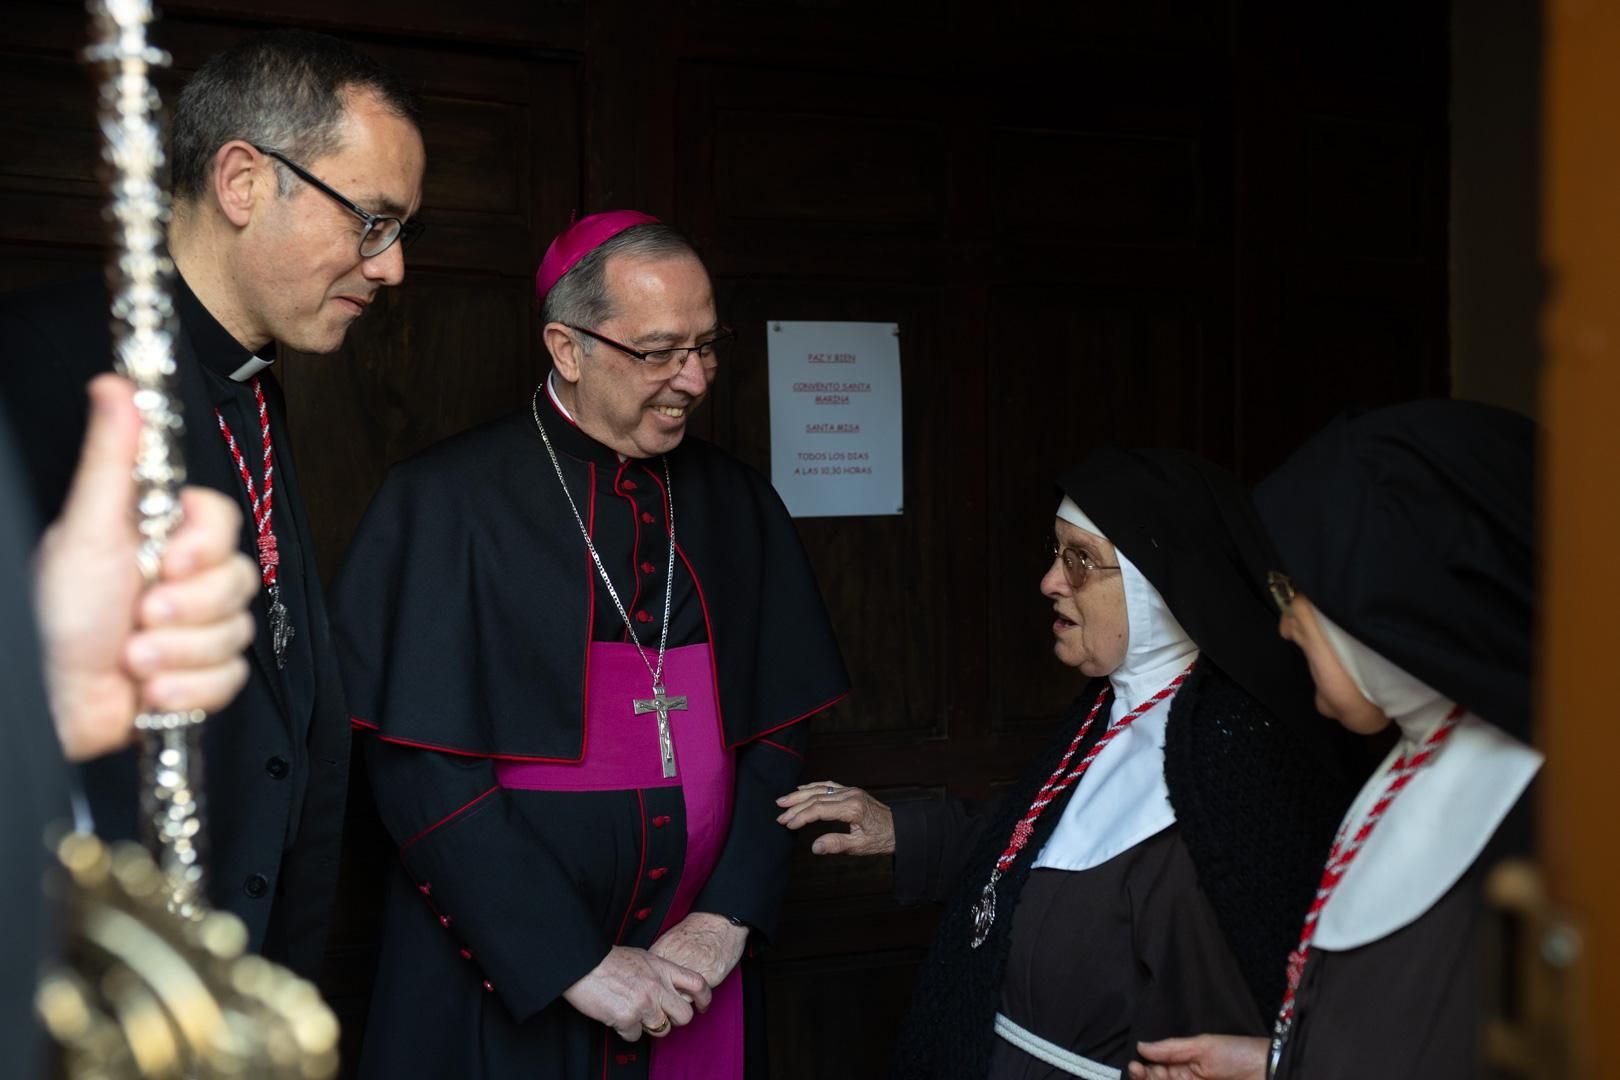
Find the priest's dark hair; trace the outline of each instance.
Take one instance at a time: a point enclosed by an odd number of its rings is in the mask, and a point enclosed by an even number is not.
[[[614,235],[580,258],[547,293],[541,305],[540,318],[542,325],[554,322],[593,328],[615,315],[605,276],[606,263],[615,255],[654,259],[688,256],[701,259],[692,244],[678,229],[663,223],[650,223],[633,226]],[[582,336],[581,345],[588,354],[594,348],[594,340]]]
[[[187,82],[175,104],[170,145],[172,189],[176,200],[192,200],[207,191],[214,154],[227,142],[238,139],[276,150],[305,165],[340,150],[342,118],[350,93],[371,92],[394,114],[420,126],[420,106],[414,94],[398,76],[342,41],[326,35],[300,30],[281,30],[255,36],[211,56]],[[278,190],[283,196],[292,190],[293,175],[277,164]]]

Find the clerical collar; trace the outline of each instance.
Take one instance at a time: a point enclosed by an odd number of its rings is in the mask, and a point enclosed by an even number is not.
[[[557,394],[554,381],[555,375],[553,371],[548,373],[545,383],[546,395],[552,407],[552,415],[561,422],[547,424],[547,430],[560,449],[581,460],[595,460],[618,465],[629,459],[625,456],[595,439],[579,427],[574,417]]]
[[[216,374],[236,382],[244,382],[275,363],[275,344],[271,343],[258,355],[242,346],[219,322],[194,293],[177,271],[174,281],[175,308],[182,328],[202,365]]]
[[[569,424],[577,426],[577,422],[557,393],[555,387],[555,371],[548,372],[546,383],[547,393],[555,409],[567,420]]]

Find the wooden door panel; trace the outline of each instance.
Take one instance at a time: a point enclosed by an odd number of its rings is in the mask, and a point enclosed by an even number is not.
[[[948,139],[934,96],[943,90],[937,81],[885,74],[756,69],[714,64],[682,65],[677,125],[678,221],[700,242],[706,255],[726,274],[815,273],[840,278],[889,276],[896,270],[926,274],[927,259],[944,235]]]
[[[770,1071],[775,1078],[838,1078],[842,1080],[876,1080],[892,1075],[889,1051],[905,1014],[905,1006],[923,953],[913,950],[895,950],[858,960],[845,957],[772,963],[766,978]]]
[[[294,424],[294,444],[302,491],[314,534],[318,563],[329,581],[388,465],[469,427],[523,407],[543,372],[530,353],[531,292],[526,278],[477,278],[436,269],[412,272],[401,287],[380,293],[339,352],[321,357],[287,353],[281,374]]]
[[[995,133],[993,147],[998,235],[1017,243],[1040,243],[1056,237],[1075,244],[1124,244],[1171,248],[1195,246],[1199,238],[1201,181],[1199,173],[1199,144],[1196,137],[1063,131],[1003,129]]]

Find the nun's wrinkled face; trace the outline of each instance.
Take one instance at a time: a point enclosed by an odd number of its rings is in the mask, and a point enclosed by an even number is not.
[[[1059,551],[1041,582],[1041,592],[1052,601],[1056,617],[1052,628],[1056,641],[1053,652],[1061,662],[1091,677],[1105,677],[1117,669],[1123,661],[1129,644],[1129,625],[1123,581],[1114,547],[1109,541],[1061,519],[1055,519],[1054,533]]]
[[[1361,693],[1318,621],[1314,608],[1306,597],[1296,593],[1280,616],[1279,634],[1299,647],[1304,654],[1316,689],[1315,707],[1322,715],[1335,720],[1352,732],[1362,735],[1376,734],[1388,726],[1390,719]]]

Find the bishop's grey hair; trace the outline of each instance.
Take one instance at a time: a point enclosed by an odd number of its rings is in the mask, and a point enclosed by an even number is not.
[[[549,291],[542,302],[540,316],[542,325],[553,322],[594,328],[615,315],[605,276],[606,265],[613,256],[622,254],[644,259],[659,259],[686,255],[699,258],[690,241],[674,227],[660,223],[634,225],[616,234],[581,258]],[[595,342],[588,337],[582,337],[581,343],[586,352],[591,352]]]
[[[184,86],[175,106],[170,145],[172,187],[176,201],[193,200],[208,190],[214,155],[224,143],[238,139],[275,149],[303,165],[341,150],[340,126],[350,93],[373,92],[388,110],[420,127],[420,107],[413,93],[389,70],[334,37],[306,31],[284,30],[258,35],[211,56]],[[277,165],[278,192],[286,195],[295,181],[291,173]]]

